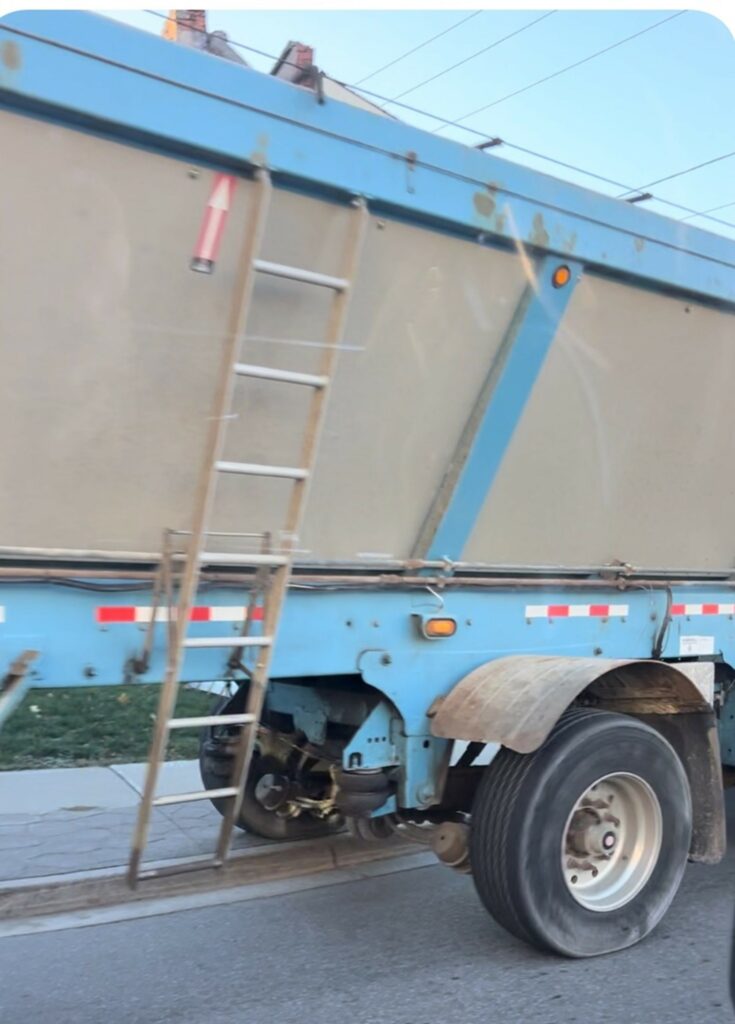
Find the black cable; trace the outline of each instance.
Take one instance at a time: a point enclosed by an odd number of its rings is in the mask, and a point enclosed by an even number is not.
[[[392,60],[359,80],[355,85],[359,85],[364,82],[376,76],[391,67],[443,36],[453,31],[473,18],[477,17],[483,11],[475,11],[442,31],[438,33]]]
[[[510,39],[521,34],[557,12],[553,10],[546,13],[486,46],[467,57],[440,71],[398,94],[394,99],[399,99],[441,77],[481,55],[491,50]]]
[[[569,71],[589,62],[606,53],[625,44],[634,39],[657,28],[662,25],[681,16],[686,11],[679,11],[625,38],[556,71],[469,112],[455,120],[432,130],[436,132],[441,131],[445,127],[458,125],[462,121],[534,88],[564,74]]]
[[[709,159],[645,184],[636,189],[629,189],[628,192],[640,192],[654,186],[688,174],[700,169],[717,163],[735,156],[735,150],[714,158]],[[621,198],[627,194],[626,192],[616,198]]]
[[[735,201],[731,201],[699,212],[693,213],[686,217],[680,218],[683,222],[694,218],[695,217],[704,217],[708,214],[717,211],[735,206]]]

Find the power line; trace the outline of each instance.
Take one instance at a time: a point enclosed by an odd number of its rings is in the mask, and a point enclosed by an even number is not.
[[[391,102],[401,98],[431,82],[445,75],[481,55],[498,46],[502,43],[522,33],[557,12],[553,10],[548,12],[479,50],[460,61],[440,71],[397,95]]]
[[[560,76],[597,58],[629,42],[634,39],[655,29],[662,25],[679,17],[686,12],[679,11],[625,38],[556,71],[473,110],[432,130],[436,132],[441,131],[446,127],[453,126],[473,116]]]
[[[355,85],[359,85],[378,75],[441,37],[453,31],[473,18],[477,17],[483,11],[476,11],[461,19],[447,28],[402,54],[356,82]]]
[[[705,167],[733,157],[735,154],[735,150],[696,164],[658,179],[640,187],[639,189],[629,189],[628,192],[639,192],[643,190],[688,174]],[[622,194],[617,198],[622,198],[627,192]]]
[[[638,191],[620,182],[600,174],[511,142],[501,138],[500,143],[509,149],[523,153],[605,183],[625,190],[624,195]],[[392,104],[407,111],[438,121],[442,121],[445,126],[454,126],[484,141],[488,140],[488,134],[461,124],[457,121],[449,121],[433,113],[396,100],[390,99],[371,90],[335,80],[344,88],[351,89],[377,100]],[[711,216],[708,211],[700,212],[676,202],[655,196],[654,200],[662,204],[694,216],[698,216],[724,226],[735,228],[735,223]],[[246,51],[277,61],[279,57],[250,45],[228,39],[230,44]],[[169,16],[145,8],[144,12],[167,21],[175,20]],[[300,68],[295,62],[283,61],[284,65]]]
[[[716,206],[700,212],[694,213],[686,217],[680,218],[683,222],[694,218],[695,217],[706,217],[706,215],[717,211],[735,206],[735,200],[727,203]]]

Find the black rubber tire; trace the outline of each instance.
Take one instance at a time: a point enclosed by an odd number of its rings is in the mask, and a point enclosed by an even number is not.
[[[539,948],[571,957],[590,957],[630,947],[651,932],[666,912],[678,889],[687,862],[691,833],[691,797],[685,770],[673,749],[657,731],[628,716],[586,709],[567,711],[541,748],[526,756],[503,748],[488,767],[478,787],[472,811],[470,853],[474,882],[481,900],[494,919],[515,936]],[[639,893],[624,906],[609,912],[592,911],[579,904],[569,892],[563,875],[561,853],[564,828],[577,799],[601,776],[626,771],[642,777],[655,792],[661,808],[663,835],[660,853],[652,874]]]
[[[264,774],[282,772],[282,766],[274,757],[260,757],[256,750],[253,757],[240,811],[236,826],[246,832],[274,841],[288,841],[323,837],[340,832],[345,826],[341,820],[332,824],[321,821],[306,813],[294,818],[283,818],[268,810],[256,799],[254,791],[258,781]],[[231,760],[227,758],[216,758],[208,755],[206,748],[207,732],[201,737],[199,755],[200,773],[205,789],[216,789],[228,785],[231,773]],[[227,806],[227,800],[211,800],[212,804],[223,815]],[[211,714],[219,714],[228,701],[224,699],[216,703]]]

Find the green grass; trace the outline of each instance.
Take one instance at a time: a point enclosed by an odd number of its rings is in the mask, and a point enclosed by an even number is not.
[[[88,765],[101,765],[146,760],[160,689],[159,685],[137,685],[31,690],[0,730],[0,770],[10,770]],[[198,754],[198,730],[178,730],[172,733],[167,754],[169,760],[195,758]],[[182,716],[200,715],[212,709],[213,697],[200,691],[181,688],[175,714]]]

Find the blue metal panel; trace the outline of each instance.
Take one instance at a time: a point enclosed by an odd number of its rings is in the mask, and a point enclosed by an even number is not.
[[[713,654],[735,665],[735,614],[710,614],[711,609],[733,600],[733,591],[715,585],[676,587],[670,597],[665,589],[589,589],[540,585],[536,587],[449,588],[443,593],[444,611],[458,622],[457,634],[442,640],[423,639],[414,619],[435,598],[425,589],[387,591],[299,589],[289,592],[274,659],[269,701],[273,708],[290,712],[315,743],[323,740],[326,719],[355,725],[359,729],[350,749],[362,753],[362,768],[384,767],[387,759],[400,765],[398,800],[401,806],[429,806],[448,747],[431,736],[428,713],[436,698],[447,693],[465,674],[488,660],[510,654],[544,654],[646,659],[652,657],[671,608],[707,605],[708,614],[674,615],[667,628],[662,657],[679,658],[681,635],[711,636]],[[47,687],[121,682],[126,676],[126,665],[140,652],[145,626],[132,622],[98,623],[98,607],[150,605],[150,590],[118,592],[114,583],[101,592],[36,583],[0,583],[0,668],[30,646],[42,652],[28,674],[33,686]],[[225,675],[224,653],[205,649],[187,652],[183,676],[186,681],[220,679]],[[161,626],[146,682],[161,679],[165,654],[165,628]],[[356,696],[349,687],[341,688],[340,677],[358,675],[384,699],[375,705],[370,690]],[[225,588],[208,590],[206,600],[213,605],[231,605],[244,598]],[[194,622],[190,635],[222,634],[222,622]],[[733,728],[723,723],[723,746],[732,739]],[[369,716],[373,706],[380,708],[377,721]]]
[[[264,164],[293,183],[367,196],[374,206],[494,238],[574,257],[582,262],[636,277],[657,287],[675,288],[730,303],[735,303],[735,244],[731,241],[442,138],[331,100],[321,107],[308,91],[87,13],[43,11],[8,15],[0,22],[0,45],[6,57],[0,68],[0,103],[34,109],[48,116],[175,153],[197,155],[221,165],[245,167]]]
[[[398,748],[402,723],[387,701],[380,701],[372,710],[345,748],[343,755],[343,768],[348,769],[366,769],[390,767],[399,764]]]
[[[454,637],[427,641],[416,627],[415,613],[425,610],[431,595],[425,590],[293,590],[288,594],[273,663],[272,678],[321,678],[358,673],[396,704],[410,735],[424,734],[424,716],[432,701],[472,668],[494,657],[522,653],[637,658],[650,657],[666,611],[667,598],[664,590],[607,590],[579,591],[540,586],[536,588],[457,588],[444,591],[444,611],[459,623]],[[98,623],[96,610],[101,606],[150,605],[150,591],[104,592],[71,589],[40,583],[1,583],[0,602],[6,620],[0,624],[0,666],[6,665],[24,649],[33,648],[42,652],[29,671],[35,686],[62,686],[121,683],[126,677],[126,665],[140,653],[146,626],[132,622]],[[628,613],[622,617],[541,618],[528,614],[529,606],[556,606],[571,602],[625,603]],[[226,651],[196,648],[186,653],[183,677],[186,681],[223,679],[225,672]],[[166,630],[159,625],[150,667],[142,681],[160,681],[164,671]],[[735,652],[733,623],[723,617],[717,620],[717,643],[724,652]],[[207,604],[230,605],[242,601],[242,592],[224,588],[207,590]],[[222,622],[192,622],[190,636],[222,635]],[[709,600],[726,600],[728,596],[711,589]]]
[[[571,280],[564,287],[555,287],[552,280],[554,268],[559,265],[558,259],[548,256],[538,262],[498,354],[498,360],[502,361],[467,455],[447,504],[439,520],[428,550],[427,559],[459,559],[474,527],[517,425],[520,420],[582,270],[581,265],[565,261],[571,272]]]

